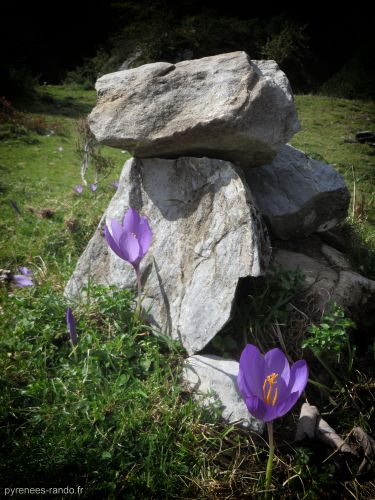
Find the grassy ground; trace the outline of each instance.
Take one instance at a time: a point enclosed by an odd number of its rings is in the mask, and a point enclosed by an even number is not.
[[[33,119],[41,118],[59,133],[42,135],[24,128],[0,127],[0,230],[0,267],[16,271],[18,266],[27,266],[34,270],[37,286],[20,291],[1,284],[0,340],[0,487],[82,487],[86,496],[141,498],[236,498],[261,496],[268,448],[264,439],[219,422],[217,408],[199,409],[179,385],[178,376],[184,354],[179,346],[165,339],[153,337],[148,326],[140,323],[131,313],[135,298],[127,291],[109,293],[101,287],[90,288],[89,302],[75,306],[79,342],[76,350],[71,350],[66,333],[63,287],[114,191],[109,183],[118,177],[127,154],[103,147],[103,153],[115,159],[115,168],[110,176],[100,181],[95,194],[87,189],[80,196],[72,190],[80,181],[80,161],[75,152],[75,121],[89,111],[95,102],[94,92],[62,87],[42,87],[38,102],[17,105]],[[313,156],[334,164],[346,178],[357,199],[352,222],[367,248],[375,248],[375,209],[373,196],[375,183],[374,148],[354,142],[354,132],[374,128],[375,103],[310,96],[296,96],[302,128],[291,143]],[[375,496],[375,486],[366,478],[359,480],[338,472],[333,459],[317,443],[312,446],[293,444],[289,431],[295,424],[299,409],[298,403],[294,412],[276,423],[277,449],[273,482],[275,498],[370,498]],[[374,428],[374,383],[370,371],[371,351],[368,364],[356,363],[348,379],[346,366],[334,367],[344,379],[337,385],[331,380],[332,389],[323,399],[316,388],[309,393],[310,401],[322,400],[327,419],[345,436],[355,424],[372,433]],[[289,280],[284,276],[282,285],[269,285],[269,298],[260,306],[267,310],[283,294],[294,295]],[[277,318],[286,322],[290,311],[287,300]]]
[[[320,96],[305,95],[296,97],[296,103],[301,125],[301,131],[292,139],[291,144],[316,159],[325,161],[333,165],[345,178],[352,195],[352,200],[348,222],[355,223],[355,228],[364,244],[373,251],[375,251],[375,148],[367,144],[361,144],[355,141],[355,134],[360,131],[374,130],[375,122],[375,103],[371,101],[358,101]],[[374,280],[375,276],[374,262],[371,261],[370,268],[365,270]]]
[[[21,130],[21,134],[12,134],[9,138],[5,137],[1,143],[0,155],[1,217],[0,226],[3,237],[0,246],[0,258],[3,266],[7,267],[31,260],[37,256],[54,261],[55,257],[65,261],[78,256],[81,251],[93,227],[113,194],[113,189],[110,185],[111,181],[117,178],[127,154],[115,149],[103,148],[107,156],[113,157],[116,161],[116,167],[111,177],[101,184],[95,196],[87,189],[81,197],[76,196],[73,187],[81,182],[79,167],[80,161],[76,153],[76,120],[90,111],[95,101],[95,93],[56,87],[50,90],[53,96],[43,88],[40,100],[27,107],[34,119],[42,116],[53,131],[55,125],[62,130],[60,134],[42,134]],[[73,218],[82,230],[71,232],[65,223]],[[50,210],[54,213],[51,218],[41,216],[42,210]],[[21,214],[11,204],[12,200],[16,202]],[[92,181],[92,175],[87,178]]]

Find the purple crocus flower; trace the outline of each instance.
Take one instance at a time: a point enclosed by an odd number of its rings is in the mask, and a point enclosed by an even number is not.
[[[31,277],[33,272],[26,267],[20,267],[19,269],[21,273],[20,275],[13,275],[13,282],[15,286],[20,288],[29,286],[33,286],[33,282]]]
[[[119,181],[116,180],[112,182],[111,185],[115,190],[117,190],[119,186]]]
[[[74,187],[74,191],[78,194],[81,194],[83,190],[83,186],[79,184],[80,185],[78,185]]]
[[[149,225],[147,217],[139,215],[137,211],[133,208],[129,208],[124,216],[122,225],[115,219],[111,219],[111,225],[112,233],[106,225],[104,231],[105,239],[112,250],[122,259],[130,263],[135,269],[137,279],[138,295],[138,299],[136,311],[139,312],[141,299],[141,279],[139,266],[140,262],[147,252],[150,246],[152,239],[152,232]]]
[[[26,267],[19,267],[20,272],[25,275],[31,275],[33,274],[31,270]]]
[[[112,234],[107,226],[105,226],[104,233],[106,241],[112,250],[122,259],[132,264],[136,271],[139,269],[139,263],[147,252],[150,246],[152,238],[152,234],[147,217],[139,215],[135,209],[130,208],[124,216],[122,225],[115,219],[111,219],[111,224]]]
[[[283,352],[277,348],[272,349],[263,356],[255,345],[248,344],[242,352],[239,365],[238,384],[242,396],[250,413],[256,418],[264,422],[270,422],[286,414],[295,404],[304,390],[308,380],[308,368],[305,360],[300,360],[289,366],[289,362]]]
[[[97,189],[97,183],[92,183],[94,184],[90,184],[90,186],[89,186],[92,192],[95,192]]]
[[[66,322],[69,330],[70,336],[71,341],[73,345],[76,345],[78,340],[76,330],[74,317],[72,311],[72,310],[69,306],[66,312]]]

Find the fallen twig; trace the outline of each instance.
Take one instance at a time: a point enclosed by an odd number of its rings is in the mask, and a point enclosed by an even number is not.
[[[333,456],[335,464],[342,473],[353,475],[353,460],[358,463],[360,459],[361,462],[357,469],[356,476],[362,477],[373,474],[375,470],[375,440],[371,437],[360,427],[354,427],[345,440],[322,418],[317,407],[304,402],[302,406],[297,426],[295,441],[301,441],[305,439],[316,439],[321,441],[331,448],[333,452],[324,462]]]
[[[315,438],[324,442],[334,450],[346,453],[350,453],[357,456],[356,452],[347,444],[325,420],[321,418],[318,408],[305,402],[302,406],[295,436],[296,441],[300,441],[306,438]]]

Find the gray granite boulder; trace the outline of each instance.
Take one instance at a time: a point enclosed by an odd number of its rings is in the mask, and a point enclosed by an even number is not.
[[[264,425],[262,422],[256,419],[249,413],[237,387],[237,377],[239,369],[239,364],[237,361],[224,359],[214,355],[195,355],[186,359],[184,365],[182,378],[185,385],[194,392],[195,398],[204,405],[212,403],[220,403],[222,418],[229,423],[238,423],[244,427],[260,433],[263,431]]]
[[[89,116],[89,125],[97,140],[106,145],[128,150],[132,155],[142,158],[156,157],[165,158],[176,158],[182,156],[208,157],[229,160],[247,168],[271,162],[280,148],[300,129],[292,93],[287,78],[274,61],[251,61],[245,52],[235,52],[193,60],[183,61],[176,64],[161,62],[144,65],[137,68],[104,75],[97,81],[98,103]]]
[[[331,229],[346,217],[350,199],[350,194],[343,178],[333,167],[323,162],[314,160],[308,157],[303,152],[286,144],[281,150],[272,163],[258,168],[245,171],[245,177],[254,196],[259,209],[264,216],[270,231],[277,237],[283,239],[306,237],[315,232],[323,232]]]
[[[148,159],[132,159],[125,163],[118,189],[81,258],[66,288],[66,296],[76,296],[89,278],[94,282],[127,288],[136,289],[135,273],[131,265],[122,260],[109,249],[103,235],[103,226],[113,218],[121,221],[125,212],[132,207],[148,217],[153,233],[152,247],[141,263],[142,280],[145,297],[143,304],[146,310],[150,306],[150,321],[163,332],[181,341],[189,354],[199,352],[229,320],[239,278],[264,274],[271,252],[267,233],[260,220],[247,185],[243,183],[240,168],[228,162],[205,158],[184,158],[176,160]]]

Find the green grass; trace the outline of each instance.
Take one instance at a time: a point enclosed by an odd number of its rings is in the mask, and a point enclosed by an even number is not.
[[[22,264],[34,270],[36,286],[28,289],[14,289],[4,283],[0,287],[0,487],[82,486],[86,496],[131,498],[233,498],[261,496],[267,455],[267,446],[262,438],[218,421],[218,407],[199,408],[180,384],[179,377],[184,357],[184,351],[171,340],[153,336],[149,326],[142,324],[132,313],[135,299],[131,292],[90,287],[87,301],[74,304],[79,341],[73,351],[66,332],[64,286],[114,192],[109,183],[118,177],[128,155],[118,150],[103,148],[103,153],[114,158],[116,166],[111,176],[100,181],[96,194],[86,189],[80,196],[72,188],[80,182],[80,162],[75,153],[75,121],[89,112],[96,100],[94,92],[74,88],[46,86],[39,89],[40,98],[32,103],[18,103],[17,107],[33,117],[41,117],[64,133],[50,136],[4,127],[0,147],[0,267],[14,271]],[[302,128],[291,143],[309,154],[333,164],[345,177],[352,192],[354,171],[357,199],[364,197],[363,206],[349,222],[356,228],[357,238],[354,249],[361,258],[375,247],[374,166],[372,147],[352,142],[355,132],[374,127],[374,103],[313,96],[297,96],[296,101]],[[277,447],[273,483],[278,498],[353,497],[372,498],[375,493],[374,483],[354,479],[343,482],[338,479],[331,459],[321,462],[328,454],[324,448],[291,445],[299,404],[296,409],[275,425]],[[332,389],[328,401],[310,383],[308,395],[328,413],[327,420],[343,434],[348,433],[354,424],[361,425],[371,433],[374,415],[373,406],[374,386],[371,377],[369,351],[366,365],[354,365],[351,379]],[[297,278],[280,274],[270,281],[252,303],[248,320],[260,343],[276,322],[287,322],[291,314],[289,297],[293,297]],[[345,355],[340,366],[335,367],[341,377],[345,372]],[[265,344],[276,339],[269,337],[264,339]],[[15,201],[20,213],[11,205]],[[357,250],[362,241],[364,250]]]
[[[86,189],[80,197],[72,189],[81,182],[79,167],[80,161],[75,151],[76,141],[76,120],[84,113],[89,112],[95,101],[95,93],[73,89],[68,90],[58,87],[46,90],[43,86],[40,100],[30,106],[33,116],[42,116],[52,125],[57,122],[64,131],[63,135],[40,135],[34,132],[0,141],[0,190],[1,194],[0,205],[1,213],[0,228],[2,235],[0,246],[0,257],[3,267],[13,267],[26,261],[30,262],[38,256],[48,260],[59,256],[59,261],[78,257],[114,192],[109,182],[119,177],[124,161],[130,156],[112,148],[103,148],[103,154],[116,160],[116,167],[111,177],[103,181],[95,194]],[[47,208],[53,212],[52,218],[44,218],[40,213]],[[75,221],[75,231],[69,231],[69,221]],[[15,201],[21,213],[20,215],[12,206],[11,201]],[[88,182],[93,180],[92,173],[88,177]],[[50,94],[48,90],[53,91],[53,98]]]
[[[189,399],[183,403],[175,369],[179,361],[179,351],[171,342],[151,335],[147,328],[136,320],[132,312],[134,298],[128,290],[109,292],[98,286],[89,290],[90,302],[75,308],[79,342],[74,350],[67,340],[65,330],[65,305],[61,294],[52,293],[47,285],[6,298],[4,307],[12,308],[13,314],[2,322],[3,331],[14,334],[0,339],[1,371],[8,376],[1,381],[0,399],[2,447],[0,467],[2,485],[25,486],[49,486],[84,485],[85,495],[95,492],[105,497],[113,491],[130,494],[129,498],[137,498],[136,492],[151,494],[162,491],[167,494],[178,489],[181,476],[195,471],[196,476],[202,465],[202,454],[186,453],[202,439],[194,434],[194,426],[199,421],[215,421],[215,414],[196,408]]]
[[[361,144],[355,141],[355,133],[366,130],[375,130],[375,103],[371,101],[359,101],[320,96],[306,95],[296,96],[296,104],[301,124],[301,131],[292,138],[291,144],[314,158],[332,164],[344,176],[352,196],[349,222],[355,224],[355,228],[364,244],[374,253],[375,251],[375,148],[367,144]],[[375,278],[374,267],[366,270]],[[375,266],[375,261],[371,261],[371,265]]]

